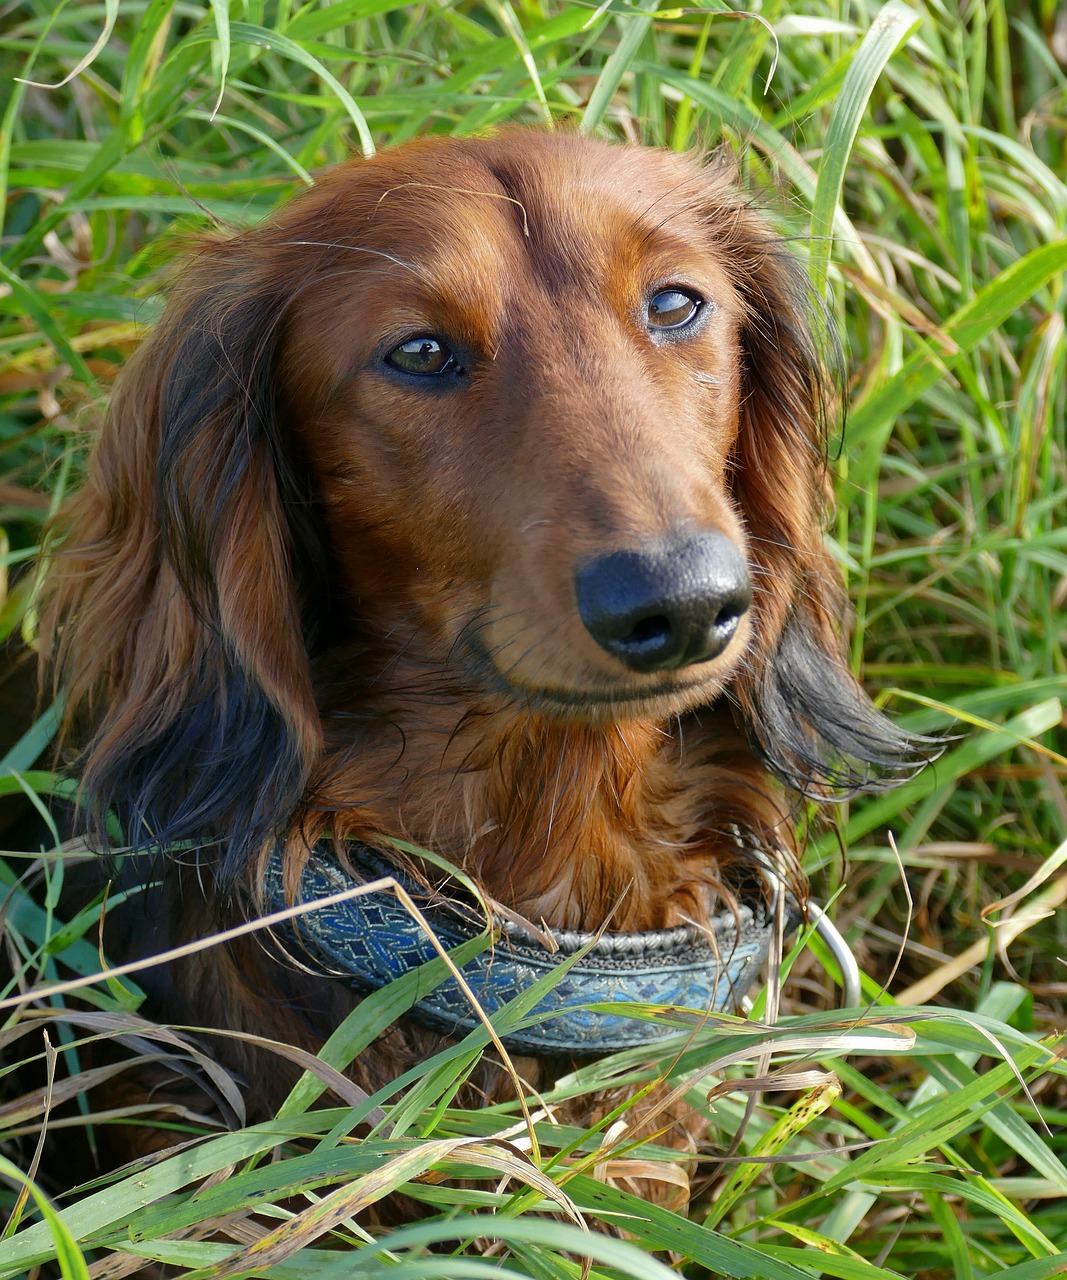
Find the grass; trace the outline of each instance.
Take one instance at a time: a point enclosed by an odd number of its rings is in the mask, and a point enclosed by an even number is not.
[[[757,200],[780,216],[826,297],[848,351],[847,428],[835,446],[839,500],[835,537],[856,608],[853,663],[908,726],[959,733],[942,761],[896,793],[857,801],[811,838],[807,867],[863,964],[867,1015],[838,1020],[812,945],[792,957],[785,1015],[774,1029],[729,1021],[696,1031],[666,1068],[626,1053],[560,1081],[555,1097],[664,1073],[714,1118],[717,1150],[740,1156],[687,1171],[702,1191],[688,1220],[634,1198],[630,1175],[682,1180],[676,1157],[652,1144],[628,1147],[624,1122],[588,1133],[523,1119],[516,1106],[459,1113],[449,1102],[486,1039],[480,1032],[424,1065],[389,1096],[309,1111],[322,1086],[307,1076],[278,1120],[246,1128],[235,1095],[233,1132],[207,1132],[195,1116],[169,1117],[181,1136],[206,1135],[181,1154],[50,1201],[27,1181],[50,1104],[53,1135],[96,1121],[80,1089],[78,1044],[134,1026],[137,990],[112,979],[89,988],[76,1008],[55,997],[0,1008],[0,1069],[42,1054],[42,1029],[67,1060],[51,1096],[0,1093],[0,1279],[48,1264],[71,1276],[140,1255],[168,1260],[186,1275],[465,1277],[659,1276],[1040,1278],[1067,1270],[1067,1094],[1062,1063],[1067,932],[1067,760],[1061,701],[1067,691],[1067,493],[1065,279],[1067,264],[1067,79],[1053,1],[978,0],[968,5],[764,1],[757,17],[716,8],[516,3],[393,5],[384,0],[297,4],[284,0],[110,0],[101,4],[30,0],[4,6],[0,318],[0,636],[33,634],[31,559],[46,515],[77,473],[83,440],[119,367],[160,309],[159,272],[183,238],[215,221],[251,223],[344,155],[430,131],[469,133],[511,121],[562,125],[679,148],[725,145]],[[29,855],[0,859],[15,994],[99,969],[90,911],[71,923],[55,916],[64,859],[44,859],[45,892],[30,899],[19,882]],[[0,794],[68,785],[29,768],[52,731],[48,715],[0,761]],[[427,1222],[368,1235],[356,1215],[398,1185],[427,1204]],[[339,1030],[322,1056],[341,1067],[404,999],[395,992]],[[621,1240],[581,1231],[598,1220],[624,1228]],[[765,1088],[750,1117],[744,1104],[753,1078]],[[440,1182],[461,1170],[467,1190]]]

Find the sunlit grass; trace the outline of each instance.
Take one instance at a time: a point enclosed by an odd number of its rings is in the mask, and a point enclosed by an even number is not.
[[[758,16],[649,5],[295,3],[129,1],[117,6],[30,0],[7,11],[0,43],[7,93],[0,136],[0,636],[33,635],[31,558],[49,507],[76,476],[83,442],[116,372],[161,308],[161,269],[198,229],[253,222],[344,155],[430,131],[468,133],[511,122],[574,128],[681,148],[725,145],[753,193],[807,256],[848,352],[847,428],[835,445],[839,503],[834,531],[856,611],[852,661],[893,712],[914,728],[961,734],[934,768],[900,791],[854,803],[810,841],[808,870],[862,959],[870,1016],[841,1023],[810,949],[793,958],[786,1017],[773,1032],[737,1024],[705,1029],[652,1069],[635,1053],[579,1070],[542,1101],[664,1073],[714,1118],[715,1150],[684,1173],[698,1194],[688,1221],[633,1198],[627,1177],[658,1177],[669,1196],[683,1180],[675,1153],[627,1142],[625,1124],[584,1132],[558,1127],[535,1107],[535,1144],[516,1106],[457,1113],[450,1099],[484,1043],[482,1032],[415,1071],[398,1092],[341,1110],[307,1110],[317,1089],[306,1084],[281,1121],[212,1133],[194,1116],[164,1116],[178,1136],[208,1135],[186,1153],[64,1199],[60,1221],[43,1221],[13,1176],[0,1201],[13,1230],[0,1244],[0,1278],[58,1256],[65,1272],[124,1251],[245,1275],[255,1262],[231,1255],[271,1231],[255,1261],[276,1276],[578,1276],[584,1252],[595,1276],[763,1276],[1041,1277],[1062,1271],[1067,1244],[1066,1089],[1048,1040],[1063,1026],[1067,816],[1062,699],[1067,691],[1067,497],[1064,282],[1067,265],[1067,76],[1055,5],[986,0],[966,7],[764,2]],[[50,860],[44,892],[13,891],[5,916],[10,963],[24,992],[99,967],[90,909],[74,923],[55,917],[64,863]],[[101,983],[75,1018],[55,1004],[2,1011],[0,1064],[41,1055],[43,1026],[78,1080],[78,1041],[130,1023],[137,993]],[[0,1112],[0,1151],[30,1174],[47,1099],[9,1088]],[[30,770],[52,729],[48,718],[0,762],[0,795],[68,784]],[[427,1205],[427,1224],[368,1235],[354,1217],[398,1185]],[[745,1094],[719,1087],[761,1069],[773,1049],[774,1091],[747,1117]],[[339,1068],[362,1047],[370,1012],[339,1030],[326,1058]],[[588,1242],[577,1223],[619,1225],[627,1238]],[[1020,921],[998,902],[1023,886],[1034,917]],[[13,855],[0,863],[0,879],[12,888],[28,862]],[[85,1102],[66,1111],[53,1125],[83,1126]],[[902,1013],[897,996],[942,1007]],[[467,1190],[438,1179],[462,1170]]]

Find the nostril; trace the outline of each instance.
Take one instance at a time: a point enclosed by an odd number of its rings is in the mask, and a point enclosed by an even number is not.
[[[637,646],[642,646],[662,642],[668,638],[672,629],[670,620],[665,615],[656,615],[651,617],[641,619],[636,622],[626,640]]]
[[[712,627],[717,629],[735,626],[748,608],[751,602],[748,596],[743,598],[739,597],[726,603],[715,616],[712,623]]]

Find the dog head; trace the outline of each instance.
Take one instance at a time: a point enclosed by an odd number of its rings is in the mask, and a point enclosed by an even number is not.
[[[795,789],[822,795],[907,763],[914,748],[868,701],[842,658],[840,578],[823,540],[829,499],[823,429],[834,392],[819,318],[794,255],[723,170],[650,149],[517,130],[485,140],[429,139],[337,167],[262,226],[204,244],[184,263],[165,317],[128,366],[90,461],[87,482],[59,521],[65,538],[47,610],[74,708],[87,708],[92,722],[83,779],[97,806],[115,808],[135,843],[226,842],[220,872],[231,877],[293,814],[323,747],[321,718],[311,656],[358,641],[366,665],[351,672],[352,689],[388,679],[390,654],[419,650],[471,703],[591,725],[667,718],[726,697],[770,769]]]

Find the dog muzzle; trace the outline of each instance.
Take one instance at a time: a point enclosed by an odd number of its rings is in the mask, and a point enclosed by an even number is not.
[[[283,924],[282,933],[301,950],[288,953],[367,994],[413,972],[439,956],[428,929],[446,952],[484,936],[485,948],[457,966],[471,995],[450,975],[416,999],[408,1014],[430,1028],[458,1038],[482,1024],[469,995],[491,1019],[530,990],[534,983],[553,974],[555,979],[523,1015],[521,1029],[501,1029],[501,1039],[510,1051],[541,1057],[557,1054],[599,1056],[620,1050],[650,1046],[692,1024],[692,1017],[740,1010],[767,959],[778,922],[773,905],[757,902],[719,913],[707,928],[688,926],[641,932],[590,933],[543,929],[554,950],[516,923],[499,919],[421,886],[382,860],[368,846],[350,845],[346,852],[351,871],[322,849],[312,852],[299,881],[298,902],[334,899]],[[842,971],[846,1005],[859,1003],[859,975],[849,949],[821,912],[809,912]],[[264,889],[271,910],[282,910],[287,904],[280,850],[268,860]],[[392,879],[419,909],[420,921],[392,889],[348,893],[383,877]],[[786,935],[802,918],[793,906],[782,913]],[[687,1013],[682,1025],[669,1019],[672,1009]],[[631,1005],[644,1005],[642,1018],[626,1013]]]

